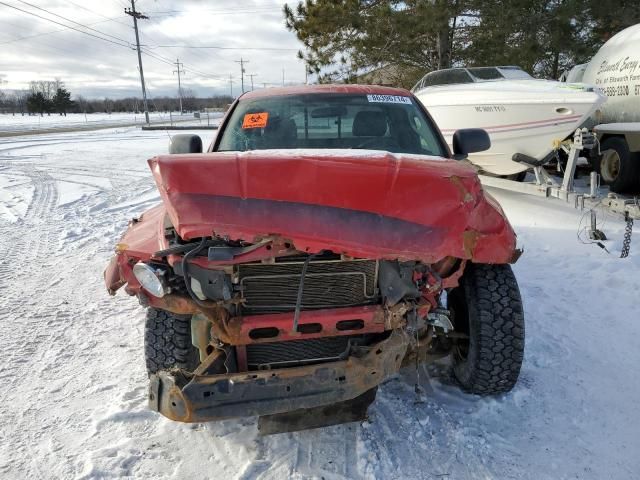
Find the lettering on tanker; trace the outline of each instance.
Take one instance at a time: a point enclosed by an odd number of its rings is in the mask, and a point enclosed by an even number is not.
[[[616,62],[612,63],[607,60],[603,60],[600,65],[597,75],[604,73],[616,72],[625,72],[633,74],[638,68],[640,64],[640,60],[632,58],[628,56],[627,57],[619,59]]]
[[[596,74],[595,84],[599,86],[599,90],[608,97],[616,97],[635,96],[640,95],[640,83],[629,85],[629,82],[640,81],[640,59],[627,56],[614,62],[607,60],[602,61]]]

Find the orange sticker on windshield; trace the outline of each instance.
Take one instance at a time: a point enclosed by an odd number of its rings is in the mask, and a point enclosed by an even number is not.
[[[266,126],[268,118],[268,112],[262,112],[260,113],[251,113],[245,114],[242,125],[242,129],[259,128],[263,128]]]

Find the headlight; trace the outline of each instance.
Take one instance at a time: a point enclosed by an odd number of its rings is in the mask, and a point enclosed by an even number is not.
[[[151,266],[142,262],[138,262],[133,268],[133,274],[142,286],[151,294],[156,297],[161,298],[168,292],[166,286],[161,270],[155,269]]]

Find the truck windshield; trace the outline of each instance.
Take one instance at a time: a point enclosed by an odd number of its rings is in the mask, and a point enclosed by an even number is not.
[[[217,151],[239,151],[273,149],[362,149],[381,150],[398,153],[446,156],[446,152],[432,123],[412,97],[387,95],[343,94],[322,94],[289,95],[240,100],[223,131]]]

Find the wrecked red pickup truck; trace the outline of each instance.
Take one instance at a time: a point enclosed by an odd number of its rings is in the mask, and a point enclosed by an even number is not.
[[[148,308],[145,335],[145,353],[150,382],[149,400],[151,408],[176,421],[195,422],[258,415],[263,433],[314,427],[361,418],[380,384],[407,363],[452,356],[454,375],[465,390],[481,395],[510,391],[518,379],[524,348],[524,321],[520,293],[510,266],[519,257],[515,235],[498,204],[484,192],[473,167],[464,160],[466,154],[490,147],[486,132],[475,129],[456,132],[453,156],[423,105],[407,90],[368,86],[333,85],[270,89],[246,93],[232,105],[206,154],[199,136],[175,135],[168,154],[148,160],[163,202],[131,222],[105,272],[106,287],[112,295],[122,286]]]

